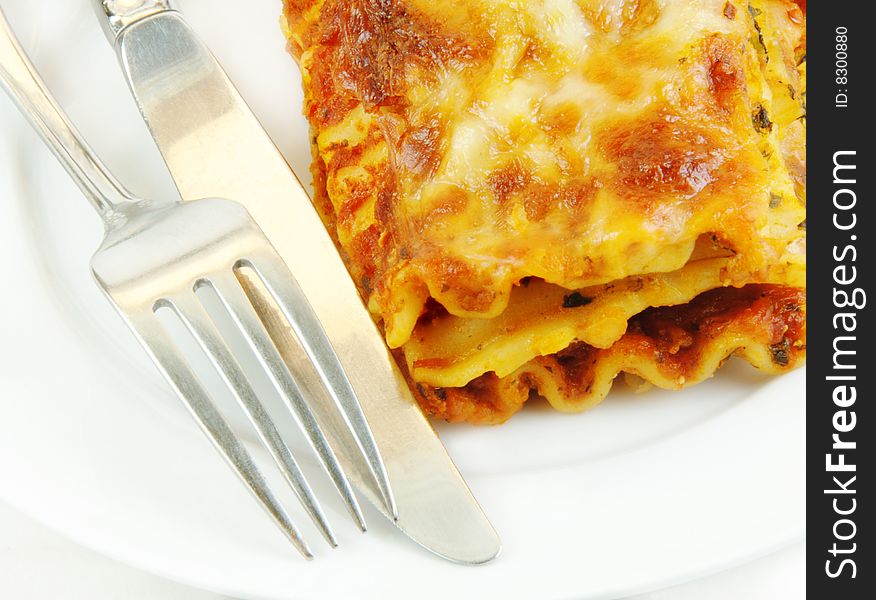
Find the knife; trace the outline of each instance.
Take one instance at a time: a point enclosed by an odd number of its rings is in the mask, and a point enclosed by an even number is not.
[[[380,494],[357,462],[342,428],[332,425],[331,411],[317,413],[356,488],[413,540],[441,557],[464,564],[483,564],[499,554],[499,538],[450,458],[438,436],[420,410],[355,287],[352,280],[304,188],[211,53],[168,0],[95,0],[102,26],[116,50],[133,95],[184,201],[208,197],[228,198],[244,204],[286,262],[319,317],[359,399],[378,444],[388,473],[398,518],[384,507]],[[285,360],[311,382],[297,343],[278,318],[271,332]],[[258,278],[247,278],[254,305],[264,316],[280,314],[260,291]],[[320,385],[306,386],[319,394]]]

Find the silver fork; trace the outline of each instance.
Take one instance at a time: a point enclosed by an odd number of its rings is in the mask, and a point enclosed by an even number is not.
[[[105,239],[91,261],[93,276],[209,438],[291,542],[308,559],[312,553],[248,454],[155,313],[165,307],[174,312],[219,372],[302,505],[332,547],[338,543],[305,478],[230,347],[195,292],[204,285],[213,288],[299,424],[357,524],[364,532],[365,522],[352,488],[293,375],[287,367],[235,273],[245,267],[256,274],[279,306],[354,437],[390,515],[397,514],[382,459],[356,397],[319,322],[287,266],[240,203],[216,198],[190,202],[144,200],[134,197],[113,178],[75,130],[51,96],[15,38],[0,9],[0,82],[97,210],[106,225]]]

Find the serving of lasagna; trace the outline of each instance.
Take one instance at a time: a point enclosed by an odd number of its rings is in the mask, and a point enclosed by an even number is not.
[[[374,317],[379,321],[423,409],[440,418],[477,423],[502,423],[533,397],[543,397],[560,411],[579,411],[601,402],[621,372],[664,388],[680,388],[707,379],[732,354],[765,371],[778,374],[801,364],[805,351],[805,2],[770,0],[285,0],[283,28],[303,74],[306,116],[311,124],[315,202]]]

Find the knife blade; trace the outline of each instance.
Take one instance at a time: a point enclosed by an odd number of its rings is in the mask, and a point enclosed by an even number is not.
[[[142,115],[168,167],[183,200],[216,197],[233,199],[246,207],[285,260],[320,319],[359,398],[382,454],[397,508],[397,526],[413,540],[441,557],[464,564],[481,564],[496,557],[501,541],[411,394],[303,186],[213,56],[177,11],[166,1],[128,1],[98,0],[98,11]],[[379,493],[353,462],[350,443],[332,423],[331,413],[320,412],[352,482],[382,512],[392,520],[380,500]],[[305,365],[289,332],[277,324],[271,331],[285,359],[299,371]],[[280,314],[260,292],[257,278],[248,278],[250,296],[262,314]],[[321,387],[314,382],[310,387],[315,392]]]

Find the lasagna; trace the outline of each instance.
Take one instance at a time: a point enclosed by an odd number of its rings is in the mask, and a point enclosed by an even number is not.
[[[512,416],[529,398],[541,396],[561,411],[580,411],[601,401],[621,372],[665,388],[680,388],[708,378],[732,354],[763,370],[779,374],[801,363],[805,351],[805,2],[762,0],[285,0],[282,26],[303,74],[306,116],[311,124],[315,202],[372,314],[379,321],[423,409],[442,419],[496,424]]]

